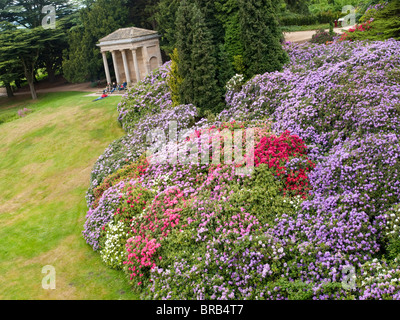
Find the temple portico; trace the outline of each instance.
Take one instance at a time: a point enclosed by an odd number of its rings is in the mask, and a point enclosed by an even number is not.
[[[132,27],[133,28],[125,28],[117,30],[109,35],[99,40],[99,46],[102,52],[104,65],[107,82],[111,83],[111,76],[107,56],[107,52],[111,53],[116,80],[117,84],[121,84],[127,82],[129,86],[138,82],[146,76],[153,70],[162,65],[162,60],[159,42],[159,36],[156,31]]]

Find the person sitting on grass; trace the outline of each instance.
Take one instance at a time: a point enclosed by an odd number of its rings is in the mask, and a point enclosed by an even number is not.
[[[109,96],[104,92],[102,93],[104,94],[100,95],[102,96],[92,101],[94,102],[105,98]]]

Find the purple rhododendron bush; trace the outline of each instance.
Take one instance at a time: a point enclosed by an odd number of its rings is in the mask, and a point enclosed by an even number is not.
[[[95,165],[87,198],[89,209],[83,233],[85,240],[109,267],[123,271],[133,288],[145,299],[400,299],[400,71],[400,41],[389,40],[382,42],[335,42],[325,45],[305,44],[284,46],[291,59],[282,71],[259,75],[240,86],[234,78],[228,86],[225,111],[213,117],[199,119],[195,105],[173,106],[167,83],[170,65],[165,64],[128,92],[118,107],[119,119],[127,135],[111,144]],[[221,155],[229,146],[225,137],[232,137],[239,128],[243,131],[243,142],[247,138],[251,128],[254,133],[254,148],[242,150],[242,161],[233,162],[226,158],[219,164],[213,161],[217,150]],[[148,132],[156,129],[168,136],[170,121],[177,122],[178,142],[168,141],[151,154],[145,153],[153,143],[147,137]],[[219,139],[220,143],[209,147],[206,153],[199,146],[210,137]],[[239,171],[248,168],[247,161],[253,152],[255,162],[250,171]],[[176,161],[167,161],[173,149],[179,150]]]

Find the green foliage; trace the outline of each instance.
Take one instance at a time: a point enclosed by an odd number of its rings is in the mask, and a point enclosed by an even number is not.
[[[322,12],[314,14],[307,14],[307,15],[292,13],[286,13],[278,16],[278,21],[281,26],[294,26],[313,25],[329,23],[334,20],[338,18],[339,13],[334,13],[330,11]]]
[[[300,203],[300,199],[292,200],[289,198],[285,199],[282,192],[284,185],[281,181],[274,176],[274,170],[269,168],[267,164],[261,164],[260,166],[255,168],[254,174],[249,179],[245,179],[242,185],[232,184],[231,189],[230,190],[234,192],[229,201],[224,205],[224,209],[227,215],[230,216],[241,210],[239,208],[244,208],[247,212],[256,216],[262,225],[267,224],[273,224],[275,219],[283,214],[294,214],[295,212],[294,208],[296,203]]]
[[[285,0],[287,7],[287,9],[293,12],[299,13],[301,14],[305,14],[309,13],[309,7],[308,9],[309,0]]]
[[[198,107],[200,115],[206,110],[210,110],[216,113],[223,109],[223,101],[221,91],[218,86],[217,79],[217,62],[213,54],[214,50],[211,33],[207,27],[203,16],[200,10],[193,6],[193,16],[192,21],[193,29],[193,38],[191,58],[192,70],[191,76],[193,79],[193,86],[192,99],[191,103]],[[223,77],[224,75],[221,71],[220,75]]]
[[[40,53],[46,48],[46,44],[53,39],[54,34],[48,32],[41,27],[33,29],[11,29],[3,31],[0,35],[0,53],[1,61],[3,66],[8,65],[8,67],[17,60],[19,65],[23,67],[25,77],[27,80],[31,91],[32,99],[37,99],[37,95],[34,86],[34,76]]]
[[[157,29],[161,36],[160,43],[162,51],[163,50],[168,54],[172,53],[176,45],[175,25],[177,12],[180,4],[180,0],[160,0],[156,14],[155,12],[155,17],[158,27]]]
[[[179,61],[179,57],[178,50],[175,48],[170,56],[171,58],[171,64],[170,71],[169,75],[167,79],[167,83],[169,87],[171,94],[171,99],[174,107],[179,105],[181,104],[180,100],[179,91],[183,80],[178,70]]]
[[[329,0],[311,0],[310,3],[309,7],[309,11],[313,14],[317,14],[325,12],[331,12],[337,14],[341,14],[343,6],[350,5],[356,8],[363,6],[364,3],[368,1],[364,0],[333,0],[335,1]]]
[[[141,28],[150,29],[155,30],[157,22],[156,19],[156,15],[159,11],[159,7],[160,0],[126,0],[125,8],[127,8],[129,13],[128,19],[130,23],[135,26]]]
[[[283,65],[288,59],[287,55],[281,46],[280,41],[282,34],[279,28],[275,13],[275,9],[270,0],[249,0],[251,1],[239,0],[239,6],[240,8],[239,13],[240,29],[242,41],[244,49],[243,56],[246,69],[245,75],[249,79],[256,74],[261,74],[278,70],[281,70]]]
[[[224,94],[225,92],[227,82],[231,79],[235,72],[229,55],[225,50],[225,46],[221,43],[218,48],[218,57],[217,70],[216,70],[218,78],[218,84],[219,88],[222,88],[223,92]]]
[[[371,25],[372,26],[371,30],[365,33],[360,34],[361,39],[367,39],[376,41],[379,40],[384,40],[393,38],[400,41],[400,18],[399,20],[400,12],[400,0],[395,0],[390,2],[386,7],[376,13],[374,20]]]
[[[179,61],[178,68],[182,81],[181,85],[179,89],[179,94],[181,103],[191,103],[191,93],[194,87],[191,75],[190,77],[192,65],[191,66],[192,61],[191,57],[193,40],[193,36],[192,15],[193,5],[189,4],[187,0],[182,0],[177,12],[176,23],[176,45],[178,52],[178,57]]]
[[[68,47],[67,26],[59,25],[55,30],[49,29],[45,31],[48,39],[44,44],[45,50],[42,50],[38,60],[38,68],[42,67],[45,68],[50,82],[55,82],[55,75],[57,71],[61,71],[62,67],[63,51],[67,49]]]
[[[28,1],[24,0],[15,0],[11,1],[5,1],[5,5],[3,9],[0,3],[0,21],[7,21],[29,29],[37,28],[42,25],[42,20],[46,14],[42,14],[42,8],[47,5],[52,5],[56,7],[57,18],[62,19],[71,15],[76,11],[76,7],[71,1],[63,0],[32,0]]]
[[[127,25],[128,12],[125,7],[125,0],[98,0],[90,7],[81,9],[80,14],[80,18],[81,24],[69,31],[69,43],[70,49],[64,52],[63,70],[66,79],[72,83],[83,82],[97,79],[104,74],[102,58],[100,50],[95,46],[99,39],[113,32],[117,29]]]
[[[225,34],[225,47],[227,52],[232,58],[236,56],[243,55],[243,50],[244,50],[240,35],[240,31],[239,16],[238,12],[236,12],[230,17],[225,26],[226,29]]]
[[[246,69],[245,68],[244,60],[242,55],[235,55],[233,58],[234,62],[233,63],[234,69],[240,74],[244,74]]]
[[[220,1],[208,0],[195,0],[194,2],[201,12],[204,19],[205,24],[211,35],[211,41],[214,46],[217,46],[224,41],[224,34],[225,36],[224,26],[220,19],[218,19],[218,12],[217,8],[219,4],[227,1],[225,0]]]
[[[180,96],[179,101],[184,104],[192,104],[197,107],[201,116],[207,109],[218,113],[222,108],[222,95],[217,82],[217,63],[211,34],[207,27],[203,16],[201,12],[195,4],[190,4],[185,0],[183,0],[177,14],[177,20],[176,24],[177,34],[177,47],[179,59],[178,66],[178,71],[182,79],[179,92]]]

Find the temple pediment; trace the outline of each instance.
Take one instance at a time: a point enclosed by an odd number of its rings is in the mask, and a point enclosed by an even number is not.
[[[111,51],[116,79],[117,83],[127,82],[128,85],[139,82],[144,77],[152,71],[162,65],[162,60],[159,42],[160,37],[156,31],[133,27],[128,28],[121,28],[106,36],[100,39],[97,45],[102,52],[107,82],[111,84],[111,78],[107,58],[107,53]]]

